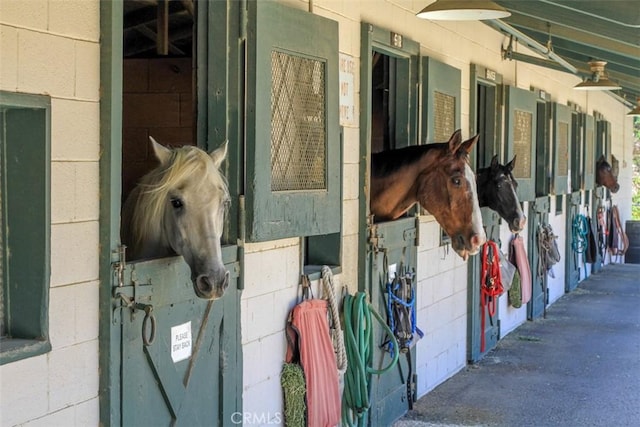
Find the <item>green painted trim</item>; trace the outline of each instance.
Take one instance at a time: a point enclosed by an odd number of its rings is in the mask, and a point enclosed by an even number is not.
[[[100,423],[106,426],[121,426],[120,359],[120,337],[113,334],[112,316],[113,312],[112,280],[113,276],[112,264],[115,260],[113,250],[119,245],[121,182],[122,130],[122,68],[123,48],[122,44],[123,10],[122,0],[100,2],[100,76],[101,90],[100,113],[100,144],[101,148],[100,165],[100,214],[99,237],[100,243],[99,266],[100,287],[99,298],[99,379]]]
[[[369,252],[368,241],[369,211],[370,167],[371,154],[369,149],[371,137],[371,127],[372,95],[371,91],[372,71],[371,67],[372,57],[373,25],[361,23],[361,32],[360,73],[360,103],[359,126],[360,135],[359,152],[359,175],[363,182],[359,186],[358,199],[359,209],[358,246],[358,291],[366,291],[366,284],[370,282],[368,271],[368,256]]]
[[[584,133],[583,137],[584,145],[584,160],[582,166],[584,173],[584,190],[593,190],[595,187],[595,167],[596,159],[595,155],[596,149],[596,136],[595,121],[594,116],[583,114],[584,126]]]
[[[3,189],[2,207],[3,211],[2,220],[4,253],[13,255],[4,258],[2,287],[4,302],[5,327],[8,337],[0,341],[0,365],[48,352],[51,348],[49,340],[49,300],[51,265],[51,101],[49,96],[0,91],[0,159],[3,163],[0,183]],[[13,141],[12,145],[6,144],[9,140]]]
[[[515,111],[522,111],[531,114],[531,138],[529,150],[529,178],[516,177],[518,184],[517,193],[520,201],[530,201],[535,199],[536,166],[534,160],[536,159],[537,117],[537,96],[535,92],[510,86],[506,86],[505,91],[505,112],[506,120],[505,124],[506,146],[506,158],[511,159],[515,155],[513,142],[515,130],[511,124],[515,119]]]
[[[553,155],[553,171],[552,178],[554,195],[565,194],[569,193],[569,175],[558,175],[559,162],[562,158],[558,144],[560,128],[559,123],[566,124],[568,133],[567,138],[567,162],[570,162],[569,153],[571,149],[572,134],[571,119],[571,110],[568,106],[557,103],[552,103],[553,137],[553,147],[552,151]],[[566,169],[570,169],[570,164],[568,164]]]
[[[247,45],[246,148],[247,160],[246,165],[245,210],[246,240],[252,242],[265,241],[288,237],[318,235],[339,232],[341,220],[338,216],[339,195],[340,187],[338,91],[333,89],[339,87],[338,58],[338,22],[273,2],[258,2],[248,2],[250,28],[248,32]],[[309,58],[323,64],[325,71],[324,97],[325,111],[326,184],[324,189],[309,191],[271,191],[271,163],[264,160],[271,157],[271,121],[272,51],[287,52],[293,56]],[[270,26],[275,21],[286,22],[290,24],[273,31]]]

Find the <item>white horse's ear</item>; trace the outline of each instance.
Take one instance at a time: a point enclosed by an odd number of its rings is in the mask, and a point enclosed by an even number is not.
[[[209,154],[213,161],[217,169],[218,168],[219,168],[222,163],[225,159],[227,154],[228,140],[227,140],[219,147],[213,151]]]
[[[153,137],[149,136],[150,141],[152,145],[153,150],[156,157],[159,161],[163,165],[168,163],[171,157],[171,150],[158,143]]]

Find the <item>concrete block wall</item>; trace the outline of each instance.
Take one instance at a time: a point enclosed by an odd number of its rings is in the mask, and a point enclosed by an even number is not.
[[[52,349],[49,353],[0,366],[1,387],[0,392],[0,424],[4,426],[22,425],[45,426],[99,425],[98,382],[98,309],[99,139],[99,1],[1,0],[0,5],[0,89],[5,91],[49,95],[51,99],[51,261],[49,331]]]

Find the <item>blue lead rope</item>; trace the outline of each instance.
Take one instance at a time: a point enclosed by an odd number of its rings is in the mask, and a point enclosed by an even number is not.
[[[404,277],[400,278],[397,277],[386,284],[387,300],[387,313],[389,321],[389,326],[396,338],[399,352],[405,352],[415,343],[417,334],[419,340],[424,336],[423,332],[417,327],[416,311],[415,306],[415,292],[413,286],[408,286],[409,294],[406,299],[396,295],[402,292],[400,285],[407,286],[406,281],[409,280],[413,282],[416,273],[407,273]],[[396,311],[394,305],[406,308],[404,312],[410,318],[410,333],[407,333],[406,328],[398,328],[396,321]],[[390,354],[393,359],[397,351],[392,341],[387,341],[384,347]],[[397,320],[401,321],[406,317],[402,316]]]
[[[587,250],[588,241],[587,239],[589,227],[586,217],[582,214],[576,214],[572,222],[572,241],[571,245],[573,250],[576,255],[576,263],[577,265],[578,256]],[[586,259],[583,259],[584,277],[586,278],[587,274],[586,263]]]

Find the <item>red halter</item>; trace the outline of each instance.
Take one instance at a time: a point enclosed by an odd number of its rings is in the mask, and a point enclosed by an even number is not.
[[[498,253],[499,249],[495,241],[489,240],[483,246],[481,272],[481,303],[482,307],[481,320],[481,353],[485,352],[485,309],[487,310],[490,317],[495,316],[498,298],[503,292],[503,286],[501,280],[499,256]]]

